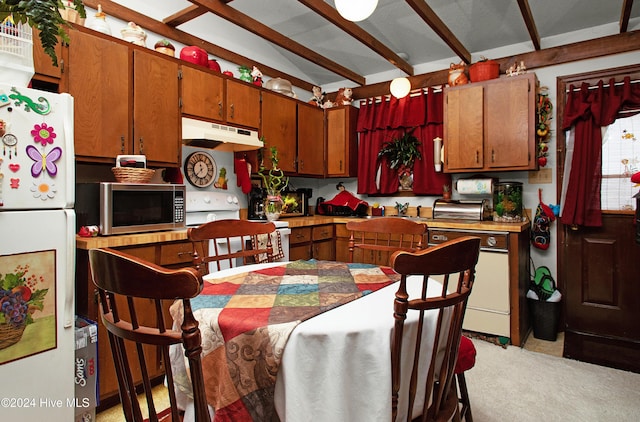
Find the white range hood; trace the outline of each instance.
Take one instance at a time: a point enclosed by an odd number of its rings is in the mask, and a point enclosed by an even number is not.
[[[259,139],[257,131],[229,126],[217,123],[207,122],[190,118],[182,117],[182,136],[183,144],[191,146],[214,149],[221,151],[233,152],[254,150],[264,147],[263,142]]]

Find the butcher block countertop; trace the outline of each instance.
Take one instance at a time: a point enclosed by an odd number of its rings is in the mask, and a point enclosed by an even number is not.
[[[531,226],[529,221],[518,223],[508,223],[488,221],[473,221],[469,220],[439,219],[407,217],[421,223],[427,224],[429,228],[468,230],[497,231],[508,232],[521,232],[526,230]],[[289,222],[289,227],[292,228],[337,223],[345,223],[349,221],[361,221],[365,218],[350,217],[326,216],[309,216],[307,217],[295,217],[283,219]],[[385,217],[369,217],[372,218],[387,218]]]
[[[76,236],[76,248],[87,250],[94,248],[113,247],[119,247],[148,244],[161,243],[176,241],[183,241],[187,240],[187,229],[180,229],[182,230],[163,231],[144,233],[106,236],[88,237],[84,237]]]
[[[148,244],[162,243],[187,240],[187,229],[178,230],[110,236],[84,237],[76,236],[76,248],[85,250],[106,247],[121,247]],[[527,230],[531,224],[527,221],[520,223],[504,223],[489,221],[447,220],[435,220],[428,218],[414,218],[414,220],[428,225],[429,228],[510,232],[521,232]],[[291,228],[314,226],[326,224],[345,223],[352,220],[360,221],[364,218],[349,217],[317,216],[309,216],[305,217],[299,217],[285,218]],[[376,218],[386,218],[384,217],[372,217]]]

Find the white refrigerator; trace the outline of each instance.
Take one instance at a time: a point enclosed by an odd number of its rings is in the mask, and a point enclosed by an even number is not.
[[[73,209],[75,197],[75,177],[73,119],[73,98],[67,94],[54,94],[17,86],[0,84],[0,381],[0,410],[1,420],[73,422],[77,403],[74,396],[74,289],[75,267],[75,214]]]

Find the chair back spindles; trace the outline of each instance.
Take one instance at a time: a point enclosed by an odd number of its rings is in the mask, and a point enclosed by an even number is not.
[[[422,386],[426,394],[422,398],[424,405],[419,421],[449,420],[459,414],[456,379],[454,375],[467,301],[472,289],[480,248],[480,238],[470,236],[449,241],[427,249],[415,252],[397,251],[391,257],[391,267],[402,276],[394,300],[394,326],[391,355],[392,383],[392,421],[396,421],[400,399],[400,390],[406,391],[406,407],[402,409],[407,421],[411,421],[417,392]],[[417,312],[415,349],[403,353],[402,347],[406,334],[404,327],[409,312]],[[408,359],[411,370],[409,380],[401,378],[402,359]],[[436,324],[432,327],[425,327],[425,312],[437,312]],[[429,359],[425,356],[427,339],[433,340]],[[428,366],[426,377],[420,374],[420,366],[424,361]],[[437,277],[441,285],[434,284],[433,277]]]
[[[384,218],[374,218],[357,221],[348,221],[345,228],[350,231],[349,246],[349,262],[355,262],[370,261],[364,254],[368,252],[375,255],[372,260],[378,265],[388,265],[391,253],[399,250],[413,252],[424,248],[424,239],[427,229],[427,225],[404,218],[394,217],[386,217]]]
[[[271,234],[277,234],[273,222],[264,222],[228,219],[208,222],[197,227],[189,228],[186,234],[193,244],[193,258],[194,266],[203,275],[209,274],[209,263],[214,263],[219,272],[225,264],[227,268],[235,268],[237,259],[241,259],[244,265],[252,263],[270,262],[274,260],[274,247]]]
[[[173,383],[174,378],[169,353],[169,346],[182,344],[189,363],[195,410],[195,418],[197,422],[211,421],[205,396],[201,360],[201,337],[197,321],[193,315],[190,300],[199,294],[203,286],[202,276],[193,268],[170,270],[119,251],[105,248],[89,250],[89,258],[92,277],[98,291],[101,320],[107,331],[113,357],[122,407],[126,421],[135,422],[143,420],[136,387],[142,387],[146,401],[150,421],[158,421],[158,410],[154,401],[152,390],[154,380],[150,379],[158,373],[154,356],[160,357],[167,379],[170,408],[172,421],[179,422],[180,418]],[[179,330],[169,329],[166,322],[168,307],[176,300],[181,301],[184,315],[183,322]]]

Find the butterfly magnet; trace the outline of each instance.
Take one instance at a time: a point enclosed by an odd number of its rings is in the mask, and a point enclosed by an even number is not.
[[[46,172],[53,178],[57,173],[57,165],[54,163],[62,157],[62,149],[59,147],[55,147],[45,154],[41,152],[35,147],[29,144],[26,149],[26,153],[31,159],[35,161],[31,168],[31,173],[34,178],[37,178],[41,173]]]

